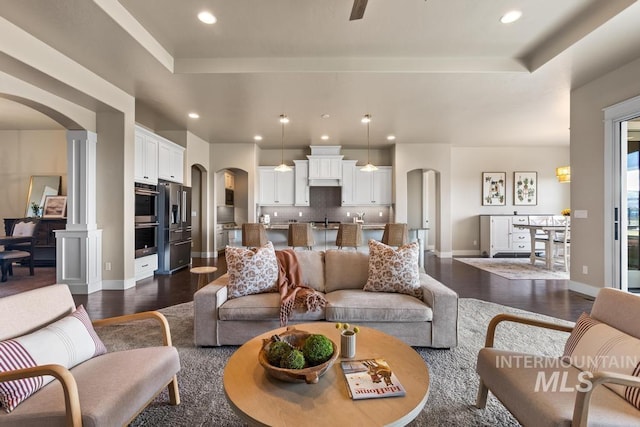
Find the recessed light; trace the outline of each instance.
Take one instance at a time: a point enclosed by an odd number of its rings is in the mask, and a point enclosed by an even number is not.
[[[290,120],[289,119],[286,115],[282,114],[283,115],[280,115],[279,121],[284,124],[289,123]]]
[[[203,11],[198,14],[198,19],[202,22],[208,24],[213,24],[217,22],[217,18],[211,13],[207,11]]]
[[[370,114],[366,114],[361,120],[362,123],[366,123],[365,124],[370,122],[371,120],[371,116]]]
[[[198,113],[193,112],[189,112],[191,113],[188,113],[188,117],[192,118],[193,119],[198,119],[200,117]]]
[[[516,21],[521,18],[522,14],[522,12],[518,10],[513,10],[506,13],[500,18],[500,22],[504,24],[512,23]]]
[[[260,135],[256,135],[252,138],[256,141],[260,141],[264,138]]]
[[[387,140],[392,141],[396,139],[395,135],[388,135],[387,138]]]
[[[330,115],[326,113],[322,114],[321,117],[322,119],[326,119],[330,117]]]
[[[329,139],[329,136],[327,135],[323,135],[322,134],[321,139],[325,141]]]

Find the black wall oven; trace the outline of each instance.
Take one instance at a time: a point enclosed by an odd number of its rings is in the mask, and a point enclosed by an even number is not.
[[[138,258],[157,253],[158,249],[158,216],[157,212],[158,206],[158,191],[155,185],[136,183],[135,186],[135,257]]]

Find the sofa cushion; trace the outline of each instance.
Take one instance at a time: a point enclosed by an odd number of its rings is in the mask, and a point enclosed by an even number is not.
[[[565,346],[564,357],[568,359],[573,366],[584,371],[595,372],[606,371],[635,376],[640,376],[640,340],[594,319],[584,312],[579,318]],[[605,385],[624,398],[640,410],[640,388],[607,383]]]
[[[412,242],[397,249],[372,239],[369,242],[369,254],[368,277],[367,281],[364,287],[364,291],[399,293],[407,294],[422,299],[422,290],[420,286],[419,259],[419,247],[418,242]]]
[[[327,303],[326,312],[326,320],[340,322],[424,322],[433,320],[433,313],[430,307],[417,298],[403,294],[389,294],[366,292],[362,290],[340,290],[326,294]]]
[[[365,253],[347,250],[327,250],[325,254],[325,292],[329,293],[337,290],[346,289],[363,289],[367,279],[369,264],[369,256]]]
[[[71,314],[35,332],[12,339],[0,342],[0,371],[4,372],[12,370],[20,369],[49,364],[56,364],[71,368],[95,356],[106,353],[106,348],[93,329],[91,322],[82,304]],[[51,376],[36,377],[10,381],[0,383],[0,403],[8,413],[17,407],[16,406],[55,378]]]
[[[259,321],[264,320],[280,320],[280,297],[279,293],[261,293],[228,300],[219,308],[219,318],[224,321],[253,320]],[[308,321],[323,320],[325,317],[325,309],[321,308],[317,311],[306,311],[304,308],[300,307],[294,309],[292,313],[289,317],[289,321]]]
[[[279,270],[274,248],[270,241],[264,246],[256,248],[227,247],[225,252],[227,268],[229,276],[228,293],[228,298],[235,298],[252,294],[267,292],[277,292],[277,282]]]
[[[302,284],[312,288],[320,292],[325,292],[324,263],[324,251],[295,251],[302,277]]]

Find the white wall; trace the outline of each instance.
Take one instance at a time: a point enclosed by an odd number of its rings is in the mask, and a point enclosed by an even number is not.
[[[570,288],[585,293],[595,294],[598,288],[613,285],[611,277],[605,277],[605,263],[610,255],[604,250],[605,227],[612,227],[607,222],[606,215],[611,214],[612,206],[605,205],[605,193],[613,190],[605,187],[605,158],[603,112],[604,108],[640,95],[640,60],[636,60],[573,91],[571,95],[571,172],[572,176],[571,189],[572,208],[587,211],[588,218],[580,219],[572,218],[571,279]],[[587,274],[583,274],[583,266],[587,266]]]
[[[569,165],[569,146],[564,147],[456,147],[452,149],[451,219],[454,255],[479,255],[480,234],[479,229],[479,214],[512,214],[515,210],[520,214],[560,214],[561,209],[570,208],[570,186],[566,184],[559,184],[555,176],[555,167]],[[536,206],[516,206],[513,202],[513,180],[515,171],[528,171],[537,172],[538,182],[538,198]],[[481,194],[482,190],[481,180],[482,172],[506,172],[506,206],[482,206]]]
[[[26,204],[31,175],[57,175],[62,177],[62,183],[60,194],[67,195],[67,151],[66,130],[12,131],[11,130],[0,131],[0,150],[2,154],[0,158],[0,200],[0,218],[9,218],[24,217],[26,213]],[[0,234],[5,234],[3,225],[0,229]]]

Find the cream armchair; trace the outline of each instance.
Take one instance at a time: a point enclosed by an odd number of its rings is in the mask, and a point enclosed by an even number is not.
[[[142,411],[160,392],[167,388],[171,405],[178,405],[180,401],[177,379],[180,363],[177,351],[172,345],[169,326],[165,317],[159,312],[145,312],[94,321],[93,325],[97,327],[146,319],[155,319],[162,331],[162,345],[111,352],[89,358],[69,369],[59,364],[48,364],[0,372],[0,383],[19,379],[50,375],[56,379],[41,388],[16,406],[9,414],[0,409],[0,425],[59,426],[105,426],[126,425]],[[36,333],[43,327],[66,318],[75,310],[75,305],[67,285],[51,285],[0,299],[0,341],[4,342]]]
[[[538,356],[494,348],[496,328],[501,322],[514,322],[531,326],[571,332],[573,328],[537,320],[504,314],[494,317],[488,327],[485,346],[478,354],[476,371],[481,376],[476,406],[481,409],[485,407],[489,389],[522,425],[549,426],[640,426],[640,411],[610,388],[613,383],[628,387],[640,387],[640,377],[602,370],[588,372],[558,358]],[[591,312],[591,318],[631,337],[627,342],[640,337],[640,296],[608,288],[600,290]],[[518,363],[505,363],[505,361],[521,361]],[[630,358],[639,354],[629,354]]]

